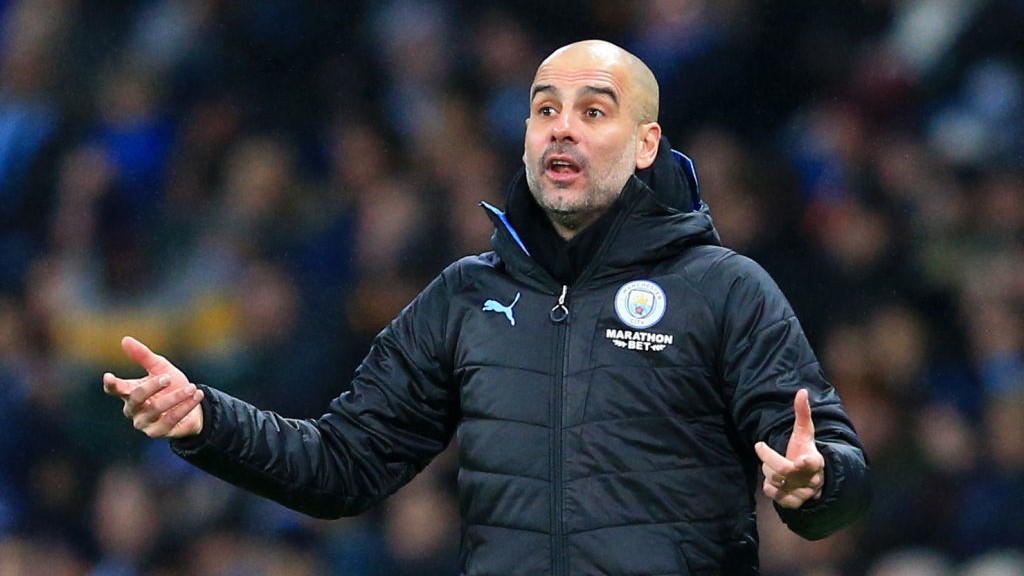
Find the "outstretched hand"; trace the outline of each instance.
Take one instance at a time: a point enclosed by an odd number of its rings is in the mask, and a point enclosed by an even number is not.
[[[203,428],[203,414],[200,405],[204,393],[190,382],[184,373],[163,357],[153,352],[141,342],[127,335],[121,341],[122,348],[129,358],[143,367],[147,373],[145,377],[125,380],[108,372],[103,375],[104,390],[107,394],[120,397],[124,402],[123,414],[132,420],[134,427],[152,438],[175,438],[198,434]]]
[[[764,442],[758,442],[755,446],[755,450],[762,463],[762,470],[764,475],[763,492],[782,507],[793,509],[798,508],[808,501],[820,497],[825,482],[825,460],[815,445],[815,435],[807,389],[800,389],[794,397],[795,424],[784,456],[775,451]]]

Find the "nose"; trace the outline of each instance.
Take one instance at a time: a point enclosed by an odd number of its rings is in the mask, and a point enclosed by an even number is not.
[[[569,141],[575,143],[577,138],[575,126],[571,114],[567,111],[563,111],[552,121],[551,130],[552,140],[558,142]]]

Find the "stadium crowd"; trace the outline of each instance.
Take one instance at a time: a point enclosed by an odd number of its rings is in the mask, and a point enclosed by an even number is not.
[[[844,397],[873,464],[876,501],[864,520],[835,536],[809,544],[788,533],[767,505],[761,515],[763,572],[768,576],[999,576],[1024,574],[1024,432],[1024,33],[1022,0],[836,0],[825,2],[734,0],[583,1],[358,0],[0,0],[0,423],[0,574],[63,576],[454,576],[459,535],[454,454],[447,452],[401,492],[363,516],[331,522],[308,519],[196,471],[119,417],[120,403],[101,392],[102,371],[132,372],[118,346],[122,334],[138,336],[195,378],[287,415],[312,418],[344,388],[372,338],[449,260],[488,249],[491,227],[478,202],[503,203],[505,186],[521,161],[529,85],[539,58],[566,42],[596,36],[618,43],[648,61],[662,85],[662,124],[672,143],[695,160],[703,192],[725,244],[765,265],[790,298],[832,382]]]

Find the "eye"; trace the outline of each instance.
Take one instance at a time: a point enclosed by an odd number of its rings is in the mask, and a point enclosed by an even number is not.
[[[556,114],[558,112],[551,106],[542,106],[537,109],[537,114],[540,116],[551,116]]]
[[[601,118],[606,114],[601,110],[593,107],[586,110],[586,116],[591,119]]]

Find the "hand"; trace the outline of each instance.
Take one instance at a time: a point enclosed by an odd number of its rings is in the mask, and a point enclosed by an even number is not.
[[[815,435],[807,389],[802,389],[797,392],[794,401],[795,421],[793,430],[784,457],[763,442],[758,442],[755,446],[755,450],[762,463],[762,468],[765,478],[763,485],[763,492],[782,507],[793,509],[798,508],[809,500],[820,498],[825,478],[825,460],[815,445]]]
[[[201,433],[203,425],[203,414],[200,404],[203,398],[203,392],[195,387],[180,370],[163,357],[154,353],[146,346],[134,338],[125,336],[120,344],[128,357],[142,366],[147,372],[147,376],[135,379],[122,379],[108,372],[103,375],[104,390],[107,394],[120,397],[124,402],[123,414],[132,420],[134,427],[152,438],[177,438]]]

